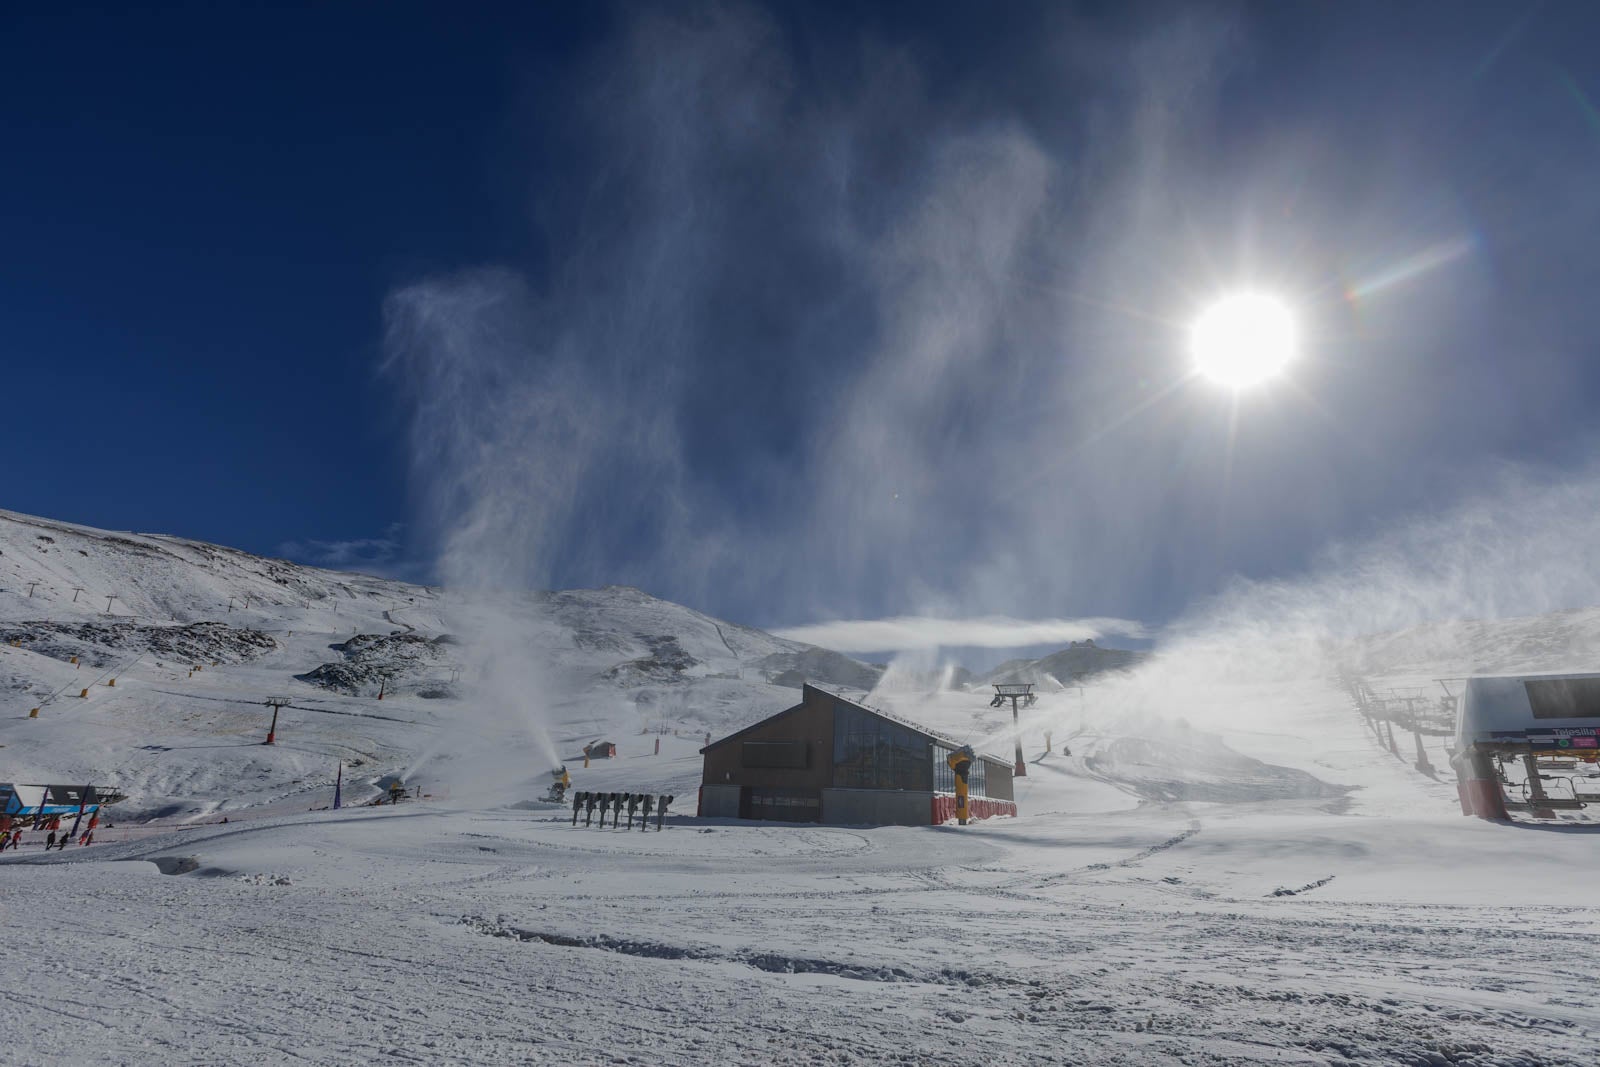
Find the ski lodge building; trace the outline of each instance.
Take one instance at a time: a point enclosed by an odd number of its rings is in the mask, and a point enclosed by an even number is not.
[[[698,814],[711,817],[838,824],[938,825],[955,816],[954,776],[946,760],[962,743],[844,697],[805,683],[801,703],[711,743],[699,751],[705,759]],[[979,753],[969,774],[969,810],[973,818],[1015,814],[1012,764],[1000,757]]]
[[[98,812],[101,802],[93,786],[86,787],[79,785],[31,785],[12,783],[0,783],[0,818],[6,818],[8,827],[11,820],[54,817],[62,815],[91,814]]]

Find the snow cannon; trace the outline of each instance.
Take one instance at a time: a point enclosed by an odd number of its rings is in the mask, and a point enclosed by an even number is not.
[[[573,811],[572,826],[576,826],[579,813],[587,796],[586,792],[578,792],[573,795],[572,805]]]
[[[953,772],[955,777],[956,813],[959,825],[967,826],[969,818],[968,797],[968,777],[972,764],[976,757],[973,749],[969,746],[964,746],[947,756],[947,763]]]
[[[657,831],[659,832],[662,828],[662,823],[668,807],[675,797],[672,795],[661,795],[658,800],[657,807]]]
[[[654,804],[655,798],[651,795],[645,794],[642,799],[641,831],[648,831],[650,818]]]
[[[551,772],[552,776],[552,781],[544,800],[550,802],[560,804],[564,803],[567,789],[570,788],[571,782],[570,776],[565,767],[561,766]]]
[[[602,795],[594,792],[586,792],[582,794],[585,810],[585,826],[589,827],[592,823],[593,815],[596,808],[602,801]],[[602,808],[602,826],[603,824],[604,812]]]
[[[626,805],[629,818],[628,829],[632,830],[632,823],[637,812],[642,798],[639,794],[628,794],[626,798]]]

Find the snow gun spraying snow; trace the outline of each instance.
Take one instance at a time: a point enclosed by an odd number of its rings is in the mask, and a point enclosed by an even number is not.
[[[564,805],[566,792],[570,788],[571,780],[566,768],[562,766],[551,772],[552,781],[548,791],[543,800]]]
[[[975,758],[975,751],[969,746],[964,746],[947,756],[947,764],[954,773],[955,779],[956,811],[959,825],[967,825],[969,817],[968,800],[968,777],[971,766]]]

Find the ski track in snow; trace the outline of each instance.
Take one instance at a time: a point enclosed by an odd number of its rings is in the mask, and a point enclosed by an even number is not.
[[[67,922],[8,922],[10,1033],[28,1035],[21,1062],[113,1061],[243,1062],[264,1056],[332,1064],[373,1056],[423,1062],[1058,1062],[1591,1064],[1598,1037],[1591,956],[1577,949],[1600,933],[1590,908],[1260,899],[1259,875],[1200,873],[1188,851],[1203,839],[1184,810],[1157,807],[1114,816],[1011,820],[972,834],[911,829],[781,828],[676,820],[663,832],[575,830],[560,816],[421,806],[287,817],[143,840],[20,857],[0,868],[10,881],[21,875]],[[1284,814],[1224,815],[1231,833],[1249,838]],[[167,855],[196,855],[192,873],[162,876],[148,860]],[[86,1020],[63,1027],[59,1007]],[[1348,843],[1374,846],[1362,831]]]

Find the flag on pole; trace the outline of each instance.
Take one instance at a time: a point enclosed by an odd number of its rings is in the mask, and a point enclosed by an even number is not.
[[[78,836],[79,826],[83,818],[93,785],[86,785],[81,794],[77,815],[68,839],[74,839]]]
[[[342,759],[338,765],[335,794],[332,806],[333,810],[338,810],[341,806],[342,766]]]

